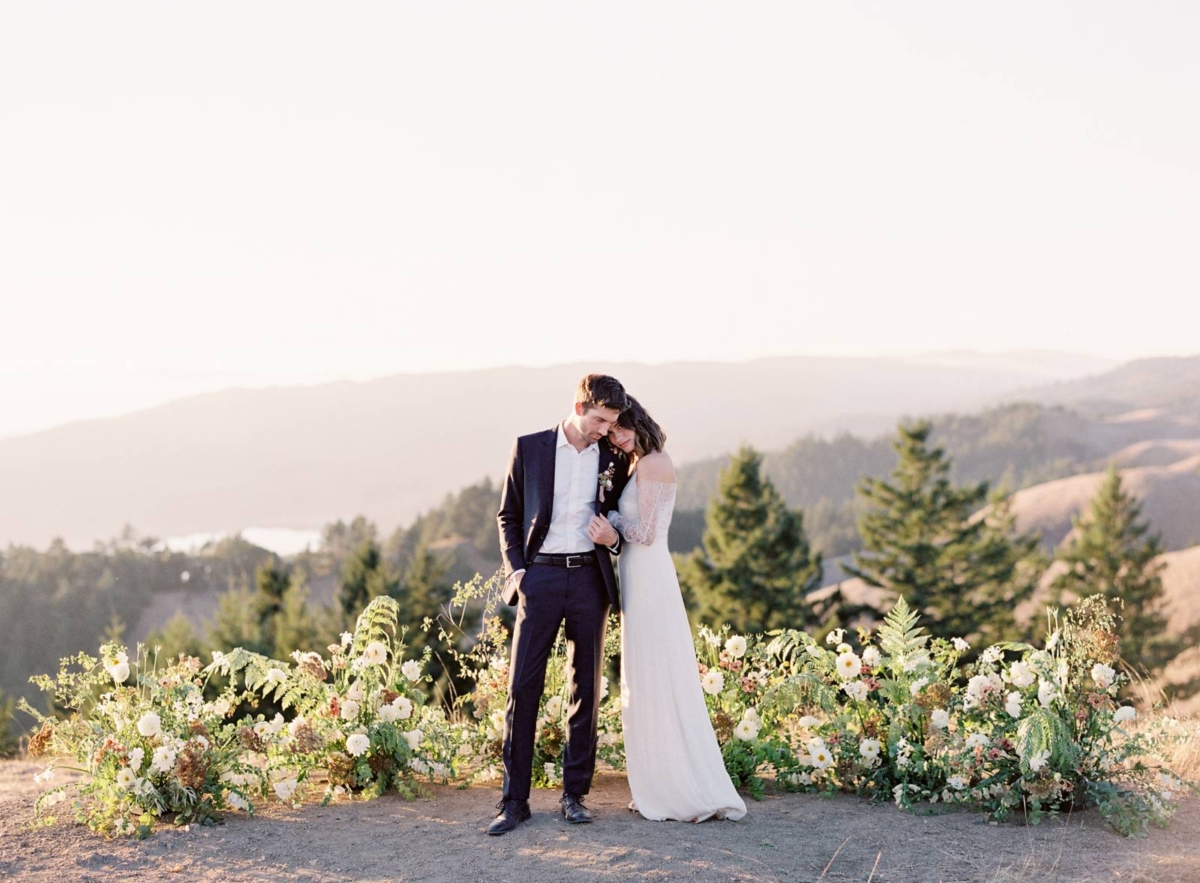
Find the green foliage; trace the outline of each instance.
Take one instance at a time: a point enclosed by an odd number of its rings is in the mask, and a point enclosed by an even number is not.
[[[771,483],[761,477],[761,457],[750,448],[743,448],[721,475],[718,494],[708,509],[703,547],[684,560],[680,573],[680,584],[693,603],[697,619],[706,622],[728,622],[740,631],[758,631],[789,625],[807,625],[813,618],[805,595],[819,585],[822,569],[820,553],[811,552],[804,530],[802,513],[788,509]]]
[[[921,633],[925,630],[918,624],[918,616],[908,605],[904,597],[900,597],[884,619],[877,632],[877,642],[881,651],[891,657],[902,659],[911,659],[924,652],[929,636]]]
[[[1124,490],[1119,471],[1111,465],[1086,515],[1074,519],[1074,533],[1057,555],[1066,568],[1054,581],[1052,588],[1057,594],[1057,603],[1062,604],[1072,599],[1098,595],[1123,607],[1125,616],[1118,630],[1128,663],[1156,672],[1184,648],[1167,634],[1161,571],[1165,566],[1159,558],[1163,550],[1158,537],[1150,532],[1149,524],[1140,519],[1142,507],[1135,497]]]
[[[865,479],[859,489],[866,507],[859,521],[865,552],[854,554],[854,564],[845,571],[905,598],[927,620],[931,634],[938,637],[962,636],[977,644],[1019,637],[1013,613],[1017,604],[1031,596],[1042,566],[1035,534],[1017,534],[1006,500],[998,497],[984,514],[977,513],[989,498],[987,482],[959,488],[949,480],[950,462],[941,447],[930,447],[931,423],[900,425],[894,445],[899,460],[889,480]]]

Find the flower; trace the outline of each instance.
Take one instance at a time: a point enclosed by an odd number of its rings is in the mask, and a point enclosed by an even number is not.
[[[931,723],[934,728],[940,730],[946,729],[949,725],[950,719],[949,712],[945,709],[933,709],[931,716]]]
[[[998,661],[1003,657],[1003,650],[996,646],[989,646],[983,653],[981,657],[981,662],[986,665],[993,664]]]
[[[761,728],[762,724],[762,720],[756,709],[752,707],[747,707],[742,718],[745,720],[751,721],[755,726]]]
[[[922,677],[910,685],[910,694],[915,697],[929,682],[929,677]]]
[[[1051,704],[1058,694],[1057,687],[1051,682],[1044,679],[1040,681],[1038,692],[1038,699],[1043,708],[1049,708]]]
[[[249,811],[250,807],[249,803],[239,794],[233,791],[229,791],[226,795],[225,799],[227,804],[232,807],[244,811]]]
[[[128,764],[134,771],[140,771],[144,758],[144,749],[140,747],[133,747],[128,752]]]
[[[965,741],[965,744],[968,749],[973,749],[977,747],[986,747],[990,741],[986,735],[982,733],[976,732],[968,736]]]
[[[143,736],[148,738],[152,738],[161,734],[161,721],[159,715],[154,712],[147,712],[140,717],[137,723],[138,732]]]
[[[387,650],[386,645],[382,642],[376,641],[368,644],[363,653],[362,657],[368,665],[382,665],[386,663],[387,657]]]
[[[414,682],[419,680],[421,676],[421,666],[414,660],[407,660],[401,667],[401,671],[405,677]]]
[[[1019,692],[1013,691],[1007,695],[1005,710],[1011,717],[1015,719],[1020,717],[1022,708],[1022,698]]]
[[[107,672],[113,679],[116,684],[122,683],[129,678],[130,670],[127,654],[123,651],[118,651],[107,657],[104,662],[104,667]]]
[[[1107,690],[1113,683],[1115,679],[1116,673],[1110,666],[1102,663],[1096,663],[1091,670],[1091,676],[1098,687],[1103,690]]]
[[[407,719],[412,716],[413,708],[413,703],[406,696],[400,696],[393,700],[391,704],[397,709],[398,713],[397,718],[401,720]]]
[[[416,751],[424,738],[423,732],[419,729],[416,729],[402,734],[411,750]]]
[[[1000,677],[994,673],[976,675],[969,678],[964,701],[964,708],[969,709],[979,706],[993,693],[997,693],[1002,689],[1003,683]]]
[[[851,698],[860,701],[867,699],[868,690],[866,684],[861,681],[852,681],[843,684],[841,689]]]
[[[744,719],[736,725],[734,729],[734,736],[741,741],[750,741],[757,737],[759,729],[752,720]]]
[[[1136,710],[1131,706],[1127,705],[1123,705],[1116,710],[1113,716],[1113,721],[1116,725],[1127,721],[1134,720],[1137,716]]]
[[[551,721],[557,720],[560,716],[562,711],[562,698],[558,695],[554,695],[547,701],[545,711],[546,718]]]
[[[844,638],[845,630],[844,628],[838,628],[831,631],[826,638],[826,643],[830,645],[836,645],[842,643]]]
[[[718,669],[711,669],[701,680],[701,684],[704,691],[710,695],[717,695],[724,689],[724,676]]]
[[[363,700],[365,695],[363,686],[360,680],[355,680],[347,691],[346,698],[360,704]]]
[[[949,777],[947,781],[948,786],[959,791],[966,789],[968,783],[966,778],[961,775],[957,774]]]
[[[274,783],[273,790],[280,801],[286,802],[292,799],[298,786],[298,780],[294,777],[280,780]]]
[[[861,660],[857,655],[852,652],[844,652],[837,657],[836,664],[837,673],[844,681],[858,676],[861,671]]]
[[[820,769],[826,769],[832,764],[833,760],[831,755],[826,747],[821,746],[818,750],[810,752],[813,767]]]
[[[163,745],[155,749],[150,768],[152,772],[165,774],[170,772],[174,769],[176,761],[176,752],[171,746]]]
[[[862,740],[859,745],[859,752],[862,757],[869,760],[873,760],[879,756],[881,749],[881,744],[879,740],[871,738]]]
[[[862,656],[863,663],[874,668],[879,664],[881,657],[880,651],[874,646],[869,646],[864,649]]]
[[[615,474],[615,468],[616,464],[614,460],[604,472],[598,474],[598,498],[600,502],[605,502],[605,492],[613,490],[613,478]]]
[[[606,675],[601,677],[600,694],[599,694],[601,698],[607,697],[609,693],[609,680]]]
[[[824,652],[817,644],[805,644],[805,651],[810,655],[816,657],[820,657]]]
[[[350,721],[356,718],[360,710],[359,702],[348,698],[341,706],[340,711],[340,716],[342,720]]]
[[[1011,665],[1006,678],[1015,686],[1019,688],[1025,688],[1030,686],[1036,681],[1036,676],[1029,665],[1024,661],[1016,661]]]
[[[798,720],[798,724],[802,727],[807,727],[811,728],[820,726],[823,722],[818,718],[811,715],[805,715]]]
[[[287,678],[286,672],[276,667],[273,667],[267,670],[266,679],[268,683],[285,683]]]
[[[967,651],[970,646],[967,641],[960,637],[953,637],[952,642],[955,649],[960,653]]]
[[[353,639],[353,635],[348,632],[342,632],[340,636],[341,645],[344,647],[349,646]]]
[[[399,709],[394,705],[385,703],[379,706],[377,710],[377,714],[380,719],[386,722],[394,722],[399,719]]]
[[[129,790],[136,784],[137,777],[134,771],[128,767],[122,767],[119,771],[116,778],[116,783],[117,787],[123,790]]]
[[[213,713],[222,718],[228,715],[231,709],[231,702],[225,697],[220,697],[212,703],[212,709]]]
[[[1046,765],[1050,756],[1049,750],[1045,750],[1035,754],[1029,758],[1028,765],[1030,770],[1035,773],[1041,771]]]
[[[737,659],[742,657],[746,654],[747,644],[745,637],[738,635],[734,635],[727,640],[724,648],[732,658]]]
[[[370,740],[366,734],[360,733],[354,733],[347,737],[346,742],[346,748],[348,753],[356,757],[363,755],[370,748]]]

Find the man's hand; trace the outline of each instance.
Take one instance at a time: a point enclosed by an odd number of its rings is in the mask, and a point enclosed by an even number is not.
[[[609,547],[613,546],[618,540],[618,533],[605,516],[595,515],[589,524],[588,529],[589,538],[598,545]]]
[[[524,569],[513,572],[506,580],[505,589],[510,589],[519,590],[520,585],[526,572]]]

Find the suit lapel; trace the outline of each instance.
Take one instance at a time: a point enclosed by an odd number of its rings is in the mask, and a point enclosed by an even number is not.
[[[554,493],[557,441],[558,428],[557,426],[546,434],[543,452],[538,465],[540,493],[538,512],[543,524],[548,526],[552,515],[552,508]]]

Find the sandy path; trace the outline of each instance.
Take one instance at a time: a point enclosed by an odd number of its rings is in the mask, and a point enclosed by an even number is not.
[[[106,841],[68,822],[40,832],[31,832],[33,764],[13,762],[0,765],[0,878],[39,881],[145,881],[169,879],[214,881],[481,880],[532,883],[562,880],[709,880],[866,881],[874,868],[874,881],[1180,881],[1200,881],[1200,801],[1185,803],[1169,830],[1154,830],[1145,840],[1128,840],[1113,834],[1093,811],[1038,826],[988,824],[980,815],[959,810],[921,817],[849,797],[772,796],[762,802],[748,801],[750,813],[743,822],[711,822],[700,825],[646,822],[624,809],[629,797],[623,775],[602,774],[589,802],[599,815],[596,825],[571,827],[556,815],[556,793],[535,792],[533,819],[508,836],[490,839],[481,833],[492,815],[497,792],[490,788],[437,788],[434,799],[407,802],[392,795],[370,802],[264,808],[255,819],[233,814],[223,826],[185,830],[162,826],[148,841]]]

